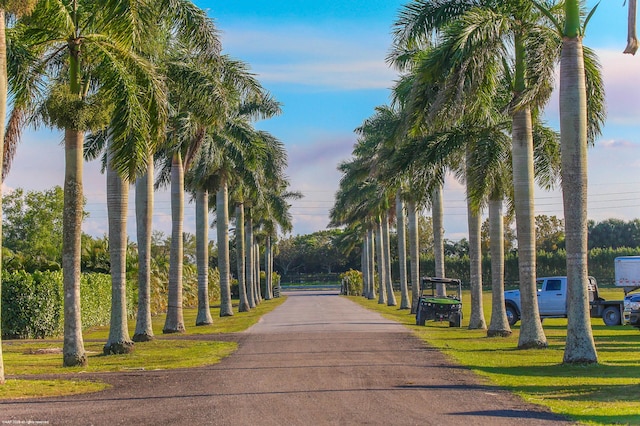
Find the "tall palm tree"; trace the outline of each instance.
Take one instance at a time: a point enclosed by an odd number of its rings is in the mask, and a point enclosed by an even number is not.
[[[563,361],[567,363],[597,363],[597,355],[591,327],[588,296],[587,195],[587,147],[594,132],[589,133],[588,90],[590,98],[602,100],[602,96],[587,85],[584,52],[582,41],[584,30],[581,20],[580,2],[576,0],[566,0],[564,4],[565,22],[562,31],[562,51],[560,63],[560,123],[562,162],[562,180],[567,260],[567,281],[568,285],[567,308],[568,325],[566,343]],[[628,51],[634,51],[638,44],[629,39]],[[592,114],[598,110],[591,109]],[[635,16],[635,1],[633,7]],[[629,10],[633,9],[630,3]]]
[[[144,147],[152,130],[150,111],[161,111],[164,95],[152,65],[134,52],[133,43],[141,30],[138,25],[140,16],[152,17],[152,6],[140,1],[123,4],[78,0],[73,2],[39,1],[31,15],[18,21],[15,32],[17,49],[23,48],[30,55],[21,55],[16,65],[14,110],[18,115],[26,111],[41,113],[45,124],[63,129],[65,134],[65,198],[63,236],[63,261],[65,300],[63,361],[65,366],[85,365],[87,361],[82,338],[79,301],[81,227],[82,217],[82,168],[84,132],[109,126],[118,171],[134,173],[137,156],[129,159],[122,151],[131,152],[130,143],[140,152]],[[34,112],[33,91],[43,89],[49,96],[40,109]]]
[[[137,342],[149,341],[154,339],[151,314],[151,252],[152,232],[154,164],[152,155],[150,153],[147,163],[147,169],[135,182],[136,231],[138,247],[138,306],[135,331],[132,340]]]
[[[164,149],[165,165],[156,185],[166,184],[169,179],[171,190],[172,228],[168,304],[167,314],[163,333],[182,333],[185,329],[182,308],[183,236],[185,170],[189,170],[201,147],[209,136],[207,128],[221,124],[221,117],[225,117],[228,106],[225,98],[226,94],[219,80],[219,58],[215,57],[211,58],[199,56],[193,49],[178,50],[178,54],[168,62],[167,73],[169,79],[170,99],[175,112],[169,122],[169,131]]]
[[[400,282],[401,298],[400,309],[409,309],[411,305],[409,298],[407,281],[406,262],[406,232],[405,219],[404,204],[402,200],[401,191],[399,190],[396,195],[396,222],[397,224],[396,229],[398,241],[398,250],[399,268]]]
[[[122,354],[132,352],[134,344],[129,335],[128,327],[126,297],[126,261],[127,235],[126,231],[128,200],[128,182],[120,177],[113,167],[113,152],[108,152],[107,157],[107,201],[109,228],[109,250],[111,271],[112,289],[111,316],[108,339],[103,349],[104,354]]]
[[[411,283],[411,313],[415,314],[417,310],[417,305],[419,298],[420,283],[419,260],[419,240],[418,217],[417,205],[415,199],[409,198],[407,202],[407,225],[409,236],[410,275]]]
[[[6,27],[5,27],[7,15],[21,16],[30,13],[33,9],[38,0],[5,0],[0,3],[0,117],[4,117],[0,122],[0,141],[2,141],[2,145],[0,145],[0,158],[5,158],[5,148],[4,144],[6,127],[4,118],[7,114],[8,77],[7,72],[7,56]],[[0,337],[0,384],[5,384],[4,366],[1,347],[2,345]],[[4,181],[5,173],[5,168],[0,163],[0,175]],[[0,193],[0,216],[2,212],[2,196]],[[0,226],[0,246],[2,241],[1,232],[1,223]],[[0,279],[0,296],[2,285]],[[0,265],[2,260],[0,252]]]
[[[245,312],[250,311],[251,307],[249,303],[247,291],[245,271],[246,267],[245,263],[246,259],[244,225],[245,220],[244,209],[244,202],[236,201],[235,206],[235,221],[236,227],[235,231],[236,237],[236,252],[237,272],[239,291],[239,301],[238,312]]]

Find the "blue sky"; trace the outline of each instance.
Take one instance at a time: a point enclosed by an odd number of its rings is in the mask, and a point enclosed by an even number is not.
[[[375,106],[389,102],[389,90],[398,74],[385,63],[391,40],[391,26],[405,1],[388,0],[262,1],[194,0],[197,5],[207,10],[220,30],[224,53],[248,63],[261,82],[283,105],[283,115],[257,124],[259,128],[270,131],[286,145],[289,153],[289,176],[293,189],[304,192],[305,198],[293,204],[294,234],[303,234],[325,229],[340,175],[336,170],[337,163],[349,158],[356,137],[352,131],[372,114]],[[608,120],[602,136],[590,152],[589,216],[595,220],[616,217],[626,220],[640,216],[640,86],[636,84],[640,75],[640,58],[622,54],[626,41],[626,8],[621,0],[603,0],[587,28],[585,44],[596,49],[602,61],[607,92]],[[5,186],[41,190],[63,183],[63,149],[58,143],[62,136],[44,131],[26,133]],[[85,172],[85,191],[91,216],[84,224],[85,232],[95,235],[106,234],[106,204],[104,177],[99,174],[99,164],[88,163]],[[449,178],[445,186],[445,238],[456,240],[466,236],[466,212],[462,185]],[[539,214],[563,216],[560,193],[538,191],[535,208]],[[166,193],[158,193],[153,227],[170,234],[170,206]],[[557,98],[553,98],[545,114],[550,125],[557,127]],[[186,210],[185,231],[193,232],[193,208],[188,206]],[[129,217],[133,225],[134,209],[131,203]]]

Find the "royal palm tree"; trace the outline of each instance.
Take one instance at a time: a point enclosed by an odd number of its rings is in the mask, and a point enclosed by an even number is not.
[[[589,108],[588,100],[602,102],[604,98],[594,85],[592,79],[589,85],[585,68],[585,53],[582,43],[584,28],[581,18],[580,0],[566,0],[564,4],[565,20],[563,29],[556,21],[556,25],[562,37],[562,51],[560,63],[560,89],[559,94],[563,201],[565,216],[565,235],[567,258],[567,282],[568,286],[567,307],[568,322],[566,343],[563,361],[567,363],[597,363],[597,355],[591,327],[588,291],[587,198],[587,146],[599,132],[599,125],[605,118],[598,113],[603,109]],[[633,53],[638,46],[633,33],[626,51]],[[629,10],[635,14],[635,1],[633,5],[629,4]],[[596,125],[596,131],[588,127],[590,122]],[[548,12],[549,18],[554,16]]]
[[[399,264],[400,286],[401,296],[400,309],[410,309],[411,305],[408,290],[406,264],[406,231],[405,220],[404,203],[401,194],[401,189],[396,194],[396,229],[398,241],[398,254]]]
[[[16,57],[14,111],[19,115],[25,111],[29,114],[40,113],[45,124],[65,130],[65,196],[63,240],[63,261],[65,300],[63,361],[65,366],[86,365],[86,357],[81,332],[79,299],[81,226],[82,218],[82,169],[84,132],[108,127],[113,145],[114,158],[119,172],[135,174],[138,156],[129,156],[132,143],[136,152],[143,150],[153,129],[150,111],[161,111],[164,93],[152,65],[134,52],[133,43],[141,30],[138,19],[142,16],[151,17],[154,6],[138,1],[118,3],[82,0],[66,3],[52,0],[38,2],[32,14],[18,22],[15,28],[16,42],[14,47],[30,54]],[[40,109],[33,107],[33,91],[43,89],[48,96]]]
[[[103,349],[104,354],[122,354],[132,352],[134,344],[129,335],[127,315],[126,292],[126,263],[127,235],[126,231],[128,200],[128,182],[120,177],[113,166],[113,153],[109,152],[107,156],[107,202],[109,227],[109,241],[110,269],[112,285],[111,316],[108,339]]]
[[[236,253],[237,272],[239,292],[239,301],[238,312],[245,312],[250,311],[251,307],[249,303],[247,291],[245,271],[246,267],[245,263],[246,257],[245,243],[244,226],[245,219],[244,208],[244,202],[241,198],[235,201],[235,217]]]
[[[154,173],[154,166],[153,155],[149,154],[147,161],[147,168],[143,174],[135,180],[135,186],[136,233],[138,246],[138,306],[135,331],[132,339],[135,343],[149,341],[154,339],[151,314],[151,258],[152,224],[154,197],[153,185]]]
[[[220,59],[216,57],[209,58],[197,55],[197,50],[190,49],[178,49],[176,57],[169,60],[167,66],[167,75],[169,79],[170,99],[173,106],[174,114],[170,119],[169,130],[163,152],[165,161],[163,169],[156,186],[170,182],[172,219],[171,255],[168,302],[168,309],[163,333],[179,333],[185,330],[182,309],[183,236],[185,170],[189,170],[201,147],[209,136],[208,129],[212,126],[220,126],[228,108],[225,97],[226,93],[220,82]]]

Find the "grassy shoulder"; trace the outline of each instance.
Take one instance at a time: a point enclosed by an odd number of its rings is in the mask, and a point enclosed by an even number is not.
[[[105,383],[92,381],[58,379],[54,380],[42,380],[37,377],[41,375],[123,371],[132,370],[150,370],[195,367],[214,364],[235,351],[237,347],[236,342],[191,340],[162,334],[165,318],[164,314],[153,318],[153,328],[156,339],[150,342],[136,343],[133,353],[122,355],[102,355],[102,348],[108,339],[109,327],[96,327],[83,333],[88,360],[87,367],[62,367],[62,340],[31,341],[11,340],[2,342],[5,373],[7,377],[6,383],[0,386],[0,399],[9,399],[66,395],[99,391],[109,386]],[[228,317],[219,317],[219,307],[212,307],[211,312],[214,324],[195,327],[196,309],[184,309],[186,332],[180,335],[224,334],[244,331],[258,321],[261,316],[283,303],[286,298],[282,297],[263,302],[251,312],[236,313]],[[135,328],[135,321],[129,323],[131,336]]]
[[[567,319],[545,319],[543,325],[549,346],[542,350],[518,350],[519,322],[513,329],[513,334],[506,338],[488,338],[484,330],[467,330],[470,313],[470,297],[467,291],[463,296],[464,320],[461,328],[448,328],[448,322],[439,323],[428,321],[424,327],[415,325],[415,317],[405,310],[378,304],[376,300],[368,300],[361,297],[348,297],[352,300],[391,319],[405,324],[427,343],[437,348],[458,363],[469,368],[498,386],[517,394],[529,402],[549,407],[553,411],[585,424],[640,424],[640,359],[637,355],[640,350],[640,332],[635,328],[622,326],[608,327],[603,324],[601,319],[592,319],[592,326],[599,358],[598,365],[562,365]],[[491,316],[491,293],[485,293],[483,301],[486,320],[488,324]],[[604,297],[610,299],[622,299],[622,291],[613,290]]]

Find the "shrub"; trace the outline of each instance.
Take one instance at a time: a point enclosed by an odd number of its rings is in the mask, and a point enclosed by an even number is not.
[[[342,293],[348,295],[361,295],[363,290],[363,279],[362,272],[354,270],[350,270],[340,275],[342,286]]]
[[[61,271],[52,272],[48,271],[29,273],[25,271],[2,272],[2,311],[1,316],[2,337],[16,339],[55,337],[62,333],[64,323],[63,310],[63,276]],[[80,294],[81,298],[81,318],[83,328],[87,328],[109,324],[111,307],[111,275],[95,273],[81,274]],[[131,285],[127,285],[127,299],[128,315],[132,318],[136,310],[136,289]]]
[[[2,302],[1,324],[3,338],[42,338],[59,334],[62,329],[62,272],[36,272],[32,274],[23,271],[2,273]]]

